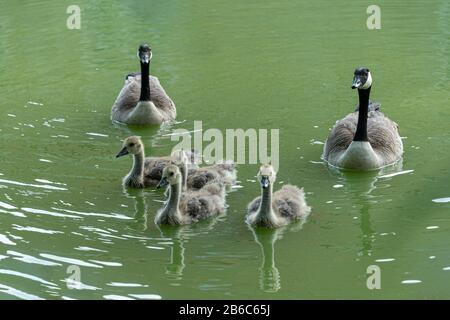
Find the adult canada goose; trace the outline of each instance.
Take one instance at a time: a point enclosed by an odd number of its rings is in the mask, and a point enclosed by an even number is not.
[[[292,185],[285,185],[279,190],[273,193],[273,185],[276,179],[276,173],[273,167],[269,163],[261,166],[258,175],[258,179],[261,185],[261,196],[256,198],[248,205],[247,222],[252,225],[274,228],[286,225],[298,219],[306,218],[309,214],[311,209],[307,204],[305,199],[304,190]]]
[[[116,156],[116,158],[124,156],[129,154],[133,155],[133,165],[131,170],[123,179],[123,184],[128,187],[136,188],[153,187],[157,186],[162,176],[162,172],[165,166],[177,159],[176,155],[161,157],[145,157],[145,153],[144,146],[141,139],[136,136],[130,136],[124,140],[121,151]],[[184,151],[185,155],[190,161],[190,166],[195,167],[195,163],[198,155],[195,151]]]
[[[337,122],[331,131],[324,146],[323,159],[333,166],[346,169],[363,170],[371,170],[380,168],[394,163],[401,159],[403,151],[403,145],[398,130],[398,125],[383,114],[380,110],[380,104],[368,102],[372,85],[372,77],[369,69],[362,67],[355,69],[352,89],[358,89],[359,99],[359,106],[356,110]]]
[[[148,44],[142,44],[139,48],[137,54],[140,61],[141,70],[140,74],[136,73],[127,75],[124,86],[120,92],[112,108],[112,120],[126,124],[137,125],[158,125],[166,121],[173,120],[176,118],[176,111],[175,104],[166,93],[156,77],[150,76],[149,72],[152,55],[152,50]]]
[[[162,208],[158,212],[155,219],[155,223],[160,224],[165,224],[178,225],[194,223],[207,218],[218,215],[225,211],[225,193],[223,185],[215,182],[211,182],[198,191],[192,191],[182,192],[182,176],[180,170],[177,165],[172,164],[164,167],[162,178],[158,187],[169,185],[169,194],[168,199]]]

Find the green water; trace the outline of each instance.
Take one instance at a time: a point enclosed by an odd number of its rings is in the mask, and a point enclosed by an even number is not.
[[[205,1],[104,1],[77,1],[81,8],[81,30],[66,29],[66,9],[72,1],[0,1],[0,137],[0,298],[89,299],[116,298],[265,298],[269,299],[352,298],[450,298],[450,245],[450,202],[432,200],[450,197],[449,147],[450,3],[446,0],[421,1],[385,0],[377,2],[381,9],[382,30],[367,30],[367,1]],[[166,155],[175,144],[169,134],[178,128],[193,129],[195,119],[203,121],[203,128],[253,128],[280,129],[280,169],[277,181],[304,186],[313,211],[307,223],[275,231],[252,231],[244,222],[246,204],[260,192],[254,178],[259,165],[239,165],[240,186],[228,195],[228,214],[216,220],[181,228],[157,228],[152,221],[165,196],[159,190],[125,191],[120,182],[131,166],[131,158],[114,159],[123,138],[135,133],[143,137],[149,155]],[[371,68],[374,80],[371,98],[382,103],[383,111],[399,124],[405,150],[403,164],[394,173],[344,174],[329,171],[320,159],[323,143],[333,123],[355,108],[357,96],[350,88],[353,69],[361,64]],[[127,73],[138,69],[135,51],[139,42],[149,41],[154,51],[152,70],[178,106],[178,123],[165,128],[136,129],[110,123],[110,109]],[[370,290],[366,286],[366,268],[377,264],[381,270],[381,290]],[[69,289],[66,283],[69,265],[80,265],[82,289]]]

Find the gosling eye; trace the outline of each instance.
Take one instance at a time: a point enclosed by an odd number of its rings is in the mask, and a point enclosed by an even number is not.
[[[171,171],[169,175],[172,176],[175,174],[172,172]]]
[[[129,146],[130,147],[134,147],[134,143],[130,143]]]

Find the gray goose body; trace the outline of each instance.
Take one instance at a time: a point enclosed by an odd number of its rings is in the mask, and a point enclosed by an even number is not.
[[[176,119],[176,108],[174,103],[167,94],[157,78],[150,75],[150,62],[152,55],[151,48],[146,44],[139,46],[138,52],[141,68],[141,73],[130,74],[125,78],[125,83],[111,109],[111,120],[130,125],[159,125],[167,121]]]
[[[112,108],[112,120],[122,123],[142,125],[149,124],[160,124],[163,122],[173,120],[176,118],[176,108],[174,103],[167,94],[157,78],[153,76],[149,76],[151,101],[142,102],[138,109],[138,105],[140,102],[141,82],[141,74],[129,75],[126,80],[124,86],[121,90]]]
[[[372,85],[372,81],[370,73],[367,68],[358,68],[355,73],[354,88],[358,88],[359,97],[360,101],[359,106],[355,112],[349,114],[334,125],[325,143],[322,158],[331,165],[340,168],[354,170],[372,170],[396,163],[402,157],[403,151],[403,144],[398,129],[398,124],[386,117],[381,111],[380,104],[369,102],[370,90]]]
[[[373,151],[377,156],[377,161],[373,167],[375,169],[395,163],[401,158],[403,151],[403,145],[398,132],[398,125],[387,117],[380,111],[370,111],[368,115],[367,125],[368,135],[368,141]],[[346,115],[347,116],[336,122],[328,137],[324,147],[323,158],[330,164],[337,167],[343,167],[344,163],[340,161],[352,142],[356,131],[358,120],[358,111]]]

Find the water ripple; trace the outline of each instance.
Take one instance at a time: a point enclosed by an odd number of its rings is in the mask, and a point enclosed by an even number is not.
[[[17,289],[1,284],[0,285],[0,291],[5,293],[22,299],[29,300],[44,300],[44,299],[32,294],[27,293],[23,291]]]
[[[1,179],[0,178],[0,183],[12,184],[14,185],[39,188],[50,190],[54,190],[67,191],[68,189],[66,188],[58,187],[50,185],[43,185],[29,184],[11,180]]]
[[[1,207],[8,210],[13,210],[18,208],[14,206],[7,203],[3,202],[0,201],[0,207]]]
[[[7,253],[8,254],[15,257],[13,259],[21,261],[26,263],[43,265],[46,266],[61,266],[61,264],[46,260],[37,258],[30,255],[27,255],[19,252],[8,250]]]
[[[13,228],[19,231],[27,231],[45,234],[63,234],[65,233],[61,231],[57,231],[51,230],[43,229],[35,227],[27,226],[26,227],[15,224],[14,223]]]
[[[51,282],[45,280],[39,277],[16,271],[12,270],[4,269],[0,269],[0,274],[3,274],[16,276],[20,277],[34,281],[38,282],[47,286],[56,287],[57,287],[57,285]]]
[[[405,170],[403,171],[397,172],[389,174],[379,176],[378,178],[387,178],[394,177],[394,176],[406,174],[414,172],[414,170]]]
[[[159,300],[163,298],[159,295],[155,294],[129,294],[129,296],[139,299],[154,300]]]
[[[144,285],[137,283],[129,283],[115,282],[111,282],[107,284],[107,286],[118,287],[127,287],[131,288],[142,287],[148,287],[148,285]]]
[[[102,266],[87,262],[78,259],[63,257],[50,254],[41,253],[40,256],[51,260],[57,261],[80,266],[96,268],[103,268]]]
[[[71,278],[66,279],[62,280],[61,281],[66,283],[67,287],[71,289],[82,290],[90,290],[94,291],[97,290],[101,290],[101,288],[85,284],[79,281],[77,281]]]
[[[16,245],[16,243],[15,243],[9,239],[6,235],[0,234],[0,243],[2,243],[6,245]]]
[[[0,208],[0,213],[7,213],[17,217],[26,217],[26,215],[20,212],[16,211],[9,211],[1,209]]]
[[[95,248],[84,246],[79,246],[73,249],[76,249],[74,250],[85,251],[89,251],[102,252],[106,252],[104,253],[108,252],[108,251]]]
[[[133,220],[133,218],[127,216],[122,214],[116,213],[110,213],[108,214],[104,213],[86,212],[82,212],[70,210],[59,208],[53,208],[51,209],[63,211],[64,212],[76,214],[84,216],[93,216],[100,217],[113,218],[125,220]]]
[[[112,262],[96,260],[88,260],[91,262],[106,266],[116,267],[123,266],[123,264],[118,262]]]
[[[432,202],[439,203],[446,203],[450,202],[450,197],[445,197],[447,198],[441,198],[433,199]]]
[[[104,295],[103,298],[109,300],[136,300],[130,297],[118,295]]]
[[[56,212],[53,212],[45,210],[30,208],[21,208],[21,210],[29,213],[46,215],[58,217],[67,218],[82,219],[82,217],[73,215],[64,214]]]

